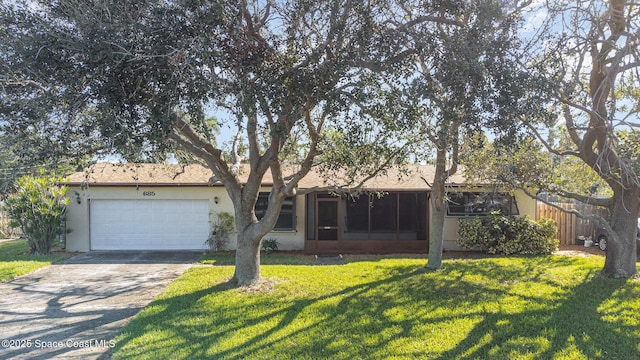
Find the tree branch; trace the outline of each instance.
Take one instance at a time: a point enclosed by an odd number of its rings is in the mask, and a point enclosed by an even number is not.
[[[309,100],[304,110],[304,120],[310,140],[309,150],[305,158],[301,163],[300,169],[292,176],[288,179],[288,183],[283,190],[287,195],[293,195],[300,180],[309,173],[313,165],[313,162],[318,153],[319,132],[321,131],[325,120],[329,113],[325,111],[319,120],[317,127],[313,125],[310,109],[313,106]]]
[[[579,157],[579,153],[576,151],[568,150],[564,151],[560,151],[553,147],[551,145],[548,141],[544,139],[540,133],[529,123],[526,125],[538,140],[538,141],[542,143],[545,148],[551,153],[560,156],[572,156]]]
[[[465,25],[464,22],[454,19],[448,19],[441,15],[440,16],[426,15],[422,15],[404,23],[400,23],[393,21],[388,21],[395,26],[398,31],[406,31],[413,28],[417,25],[429,22],[430,23],[449,25],[458,27],[462,27]]]
[[[606,219],[599,215],[595,214],[589,215],[585,215],[574,209],[566,209],[554,203],[538,197],[530,192],[524,187],[518,187],[518,189],[522,190],[525,194],[531,198],[544,203],[552,207],[565,213],[572,214],[576,215],[579,218],[589,220],[597,220],[603,223],[608,223]],[[590,204],[592,205],[606,207],[606,205],[600,205],[592,203]]]
[[[232,147],[232,160],[233,162],[231,170],[235,175],[237,175],[241,166],[241,163],[244,158],[240,153],[240,143],[242,140],[243,127],[238,126],[238,130],[235,135],[233,140]]]

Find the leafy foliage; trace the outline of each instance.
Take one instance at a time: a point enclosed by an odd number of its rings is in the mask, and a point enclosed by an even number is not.
[[[177,148],[193,156],[176,156],[187,161],[198,161],[210,168],[215,178],[223,183],[233,202],[238,241],[238,282],[258,282],[260,266],[252,252],[258,254],[260,239],[274,227],[283,199],[296,193],[298,184],[318,162],[338,167],[330,156],[320,159],[327,127],[351,134],[351,130],[366,127],[365,137],[355,131],[343,145],[376,150],[381,166],[361,167],[344,164],[345,168],[374,172],[391,163],[402,141],[386,141],[392,135],[389,116],[380,127],[374,125],[389,99],[384,81],[385,62],[395,62],[382,11],[387,1],[288,1],[215,1],[95,0],[61,0],[53,2],[41,0],[28,4],[21,2],[0,5],[0,83],[3,99],[0,109],[0,129],[19,138],[37,135],[51,142],[42,152],[118,155],[129,161],[144,161]],[[259,221],[253,212],[261,183],[268,170],[272,173],[273,186],[266,214]],[[237,131],[229,150],[224,147],[207,116],[220,114],[215,125]],[[247,183],[241,183],[239,173],[242,163],[250,163]],[[283,169],[283,165],[292,163],[296,166]],[[372,140],[377,146],[362,145]]]
[[[65,218],[66,210],[69,200],[66,196],[68,187],[58,185],[63,179],[50,176],[33,177],[25,176],[19,179],[17,183],[17,192],[9,196],[5,201],[3,208],[11,219],[10,226],[21,229],[28,242],[31,254],[42,255],[47,255],[51,253],[51,249],[57,237],[65,231],[61,225]]]
[[[638,35],[640,28],[640,8],[631,2],[615,0],[585,0],[578,6],[565,2],[530,3],[532,10],[544,15],[534,39],[530,39],[530,51],[523,55],[522,62],[535,66],[544,65],[542,72],[555,87],[554,101],[550,102],[550,108],[564,124],[570,141],[560,146],[544,140],[548,128],[532,129],[540,140],[544,142],[549,151],[559,156],[575,157],[595,172],[599,179],[587,182],[586,191],[573,192],[559,187],[552,190],[561,196],[607,208],[610,215],[608,222],[612,240],[608,245],[604,276],[628,278],[637,275],[635,229],[635,220],[640,214],[640,160],[637,156],[637,142],[640,129],[637,119],[640,112],[640,104],[637,90],[640,86],[640,48],[638,44]],[[605,183],[608,187],[605,199],[597,188]]]
[[[557,228],[552,219],[544,218],[537,221],[532,221],[526,217],[504,216],[497,214],[486,216],[473,217],[468,219],[460,219],[458,231],[458,243],[462,248],[485,251],[492,254],[549,254],[556,250],[559,242],[554,238]]]
[[[44,168],[47,172],[54,173],[60,176],[64,176],[80,170],[91,163],[91,159],[86,156],[81,156],[50,152],[51,149],[45,144],[48,140],[30,135],[29,139],[18,139],[16,134],[6,133],[0,133],[0,193],[5,194],[15,191],[14,186],[18,178],[27,175],[36,175]]]
[[[278,243],[277,239],[273,238],[262,239],[262,249],[268,254],[278,250]]]
[[[227,248],[230,234],[235,230],[234,216],[227,212],[212,212],[210,215],[210,234],[206,242],[211,251],[219,251]]]
[[[5,217],[4,218],[0,220],[0,237],[4,239],[11,238],[16,238],[20,235],[19,234],[17,230],[9,226],[10,220]]]
[[[619,130],[615,132],[617,143],[617,148],[619,156],[623,159],[624,165],[627,169],[626,171],[631,173],[640,174],[640,131],[636,130],[635,131],[625,130]]]
[[[463,143],[460,156],[461,162],[465,167],[465,172],[470,182],[478,182],[499,183],[503,186],[510,188],[519,188],[523,187],[533,189],[538,192],[556,193],[560,190],[572,193],[584,193],[601,197],[611,195],[611,190],[593,169],[577,158],[572,156],[559,156],[548,152],[540,142],[533,138],[523,139],[513,144],[507,145],[497,142],[491,142],[483,134],[468,139]],[[559,128],[558,132],[566,134]]]
[[[520,44],[515,32],[523,16],[517,9],[505,7],[502,2],[490,0],[485,1],[439,2],[405,1],[397,13],[412,20],[416,25],[400,30],[405,36],[403,45],[415,55],[410,58],[414,65],[406,68],[392,85],[400,89],[398,100],[403,106],[404,111],[400,113],[407,130],[423,141],[424,146],[418,149],[421,158],[435,155],[435,173],[430,181],[432,203],[428,268],[439,268],[442,262],[445,186],[449,178],[458,171],[461,147],[465,140],[485,131],[490,131],[505,143],[512,143],[523,134],[523,123],[549,120],[544,105],[546,82],[534,72],[529,72],[521,66],[517,54]],[[431,15],[431,21],[424,21],[425,13]]]

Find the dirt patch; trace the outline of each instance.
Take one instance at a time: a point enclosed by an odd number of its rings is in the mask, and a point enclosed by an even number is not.
[[[605,256],[605,252],[601,250],[596,246],[589,247],[585,247],[581,245],[560,245],[558,251],[554,252],[554,255],[567,256],[589,257],[590,256]]]
[[[257,284],[245,286],[241,286],[237,288],[240,292],[252,294],[255,293],[268,293],[273,291],[275,285],[282,281],[277,278],[273,277],[273,278],[263,278]]]

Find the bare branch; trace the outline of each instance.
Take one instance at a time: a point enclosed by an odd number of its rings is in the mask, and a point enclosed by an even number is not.
[[[221,157],[221,151],[215,148],[211,143],[206,141],[199,136],[191,127],[188,123],[181,119],[177,116],[175,116],[174,123],[174,129],[179,133],[183,135],[190,140],[193,145],[207,152],[211,156],[219,161],[220,161]]]
[[[535,129],[532,125],[528,123],[527,126],[537,139],[550,153],[560,156],[572,156],[579,157],[579,152],[571,150],[560,151],[555,148],[545,139],[542,136],[537,129]]]
[[[525,187],[517,187],[521,190],[528,196],[533,199],[540,201],[548,205],[565,213],[573,214],[582,219],[591,220],[597,220],[603,223],[608,223],[606,219],[601,216],[597,214],[585,215],[574,209],[567,209],[562,207],[555,203],[548,201],[533,194]],[[592,205],[605,207],[609,205],[603,205],[597,204],[592,202],[591,205]]]
[[[317,127],[313,124],[310,111],[311,105],[309,101],[304,111],[304,118],[310,140],[310,147],[305,158],[301,163],[300,169],[293,175],[287,179],[288,183],[283,190],[287,194],[293,194],[300,180],[309,173],[313,165],[313,161],[318,154],[319,133],[323,126],[325,120],[329,113],[325,111],[319,120]]]
[[[240,153],[240,143],[242,140],[243,129],[240,125],[234,137],[232,147],[232,160],[233,162],[231,170],[236,175],[240,169],[241,163],[244,158]]]
[[[43,92],[47,92],[48,90],[43,86],[39,83],[35,81],[26,79],[20,80],[14,80],[12,79],[4,80],[5,76],[0,75],[0,82],[1,84],[5,84],[11,86],[29,86],[34,87],[42,91]]]
[[[420,24],[429,23],[441,24],[462,27],[465,25],[464,22],[454,19],[450,19],[443,16],[426,15],[422,15],[404,23],[400,23],[393,21],[388,22],[394,25],[398,31],[407,31],[411,29]]]

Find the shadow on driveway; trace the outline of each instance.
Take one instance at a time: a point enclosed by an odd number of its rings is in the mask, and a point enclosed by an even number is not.
[[[79,255],[62,262],[0,284],[0,358],[47,359],[55,358],[76,359],[90,359],[107,358],[110,349],[114,346],[113,339],[120,329],[136,314],[163,290],[165,286],[196,262],[201,253],[197,252],[92,252]]]

